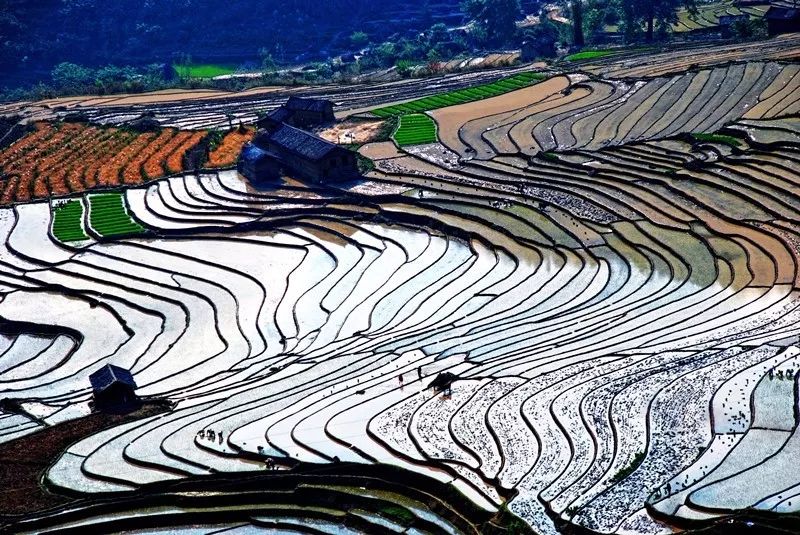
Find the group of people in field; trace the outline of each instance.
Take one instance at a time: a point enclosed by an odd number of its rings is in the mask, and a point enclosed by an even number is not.
[[[197,436],[201,439],[213,442],[217,441],[221,446],[224,441],[224,431],[216,431],[212,429],[204,429],[197,432]],[[274,459],[272,457],[268,457],[265,461],[265,470],[276,470],[277,466]],[[422,368],[421,366],[416,369],[418,380],[422,381]],[[404,377],[402,373],[398,375],[398,381],[402,389],[404,382]],[[259,445],[258,449],[259,453],[263,455],[263,447]]]
[[[224,438],[223,431],[216,432],[213,430],[208,430],[202,429],[197,434],[200,439],[207,439],[212,442],[218,440],[220,445],[223,444]]]

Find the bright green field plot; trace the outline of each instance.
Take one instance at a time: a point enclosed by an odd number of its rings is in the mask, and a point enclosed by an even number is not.
[[[424,114],[411,114],[401,116],[399,126],[393,137],[398,145],[402,146],[435,143],[437,140],[436,125],[432,118]]]
[[[174,65],[175,70],[180,76],[188,78],[211,78],[222,75],[230,74],[236,72],[236,67],[230,65],[208,64],[200,64],[196,65]]]
[[[593,59],[604,57],[615,53],[617,51],[609,50],[596,50],[594,51],[584,51],[569,55],[564,58],[567,61],[577,61]]]
[[[724,144],[736,148],[741,147],[741,141],[732,136],[718,134],[696,133],[691,134],[697,141]]]
[[[80,200],[75,199],[68,201],[53,208],[53,218],[52,231],[54,236],[59,240],[63,242],[69,242],[85,240],[89,238],[84,231],[82,224],[84,209]]]
[[[545,78],[545,74],[532,72],[524,72],[487,84],[425,97],[402,104],[380,108],[372,111],[373,114],[382,117],[396,116],[415,113],[419,113],[449,106],[471,102],[500,95],[532,85]]]
[[[144,233],[145,229],[131,218],[124,206],[123,195],[119,192],[88,195],[89,205],[89,223],[92,229],[101,236],[111,237]]]

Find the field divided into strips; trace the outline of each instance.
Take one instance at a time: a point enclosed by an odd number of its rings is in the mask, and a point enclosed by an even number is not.
[[[392,137],[400,147],[404,146],[434,143],[437,141],[436,128],[436,124],[427,114],[408,114],[400,117],[398,127]]]
[[[731,62],[759,62],[773,60],[795,61],[800,55],[800,34],[786,34],[773,39],[750,42],[739,42],[728,45],[717,45],[705,43],[693,44],[684,44],[659,51],[644,51],[640,54],[626,54],[619,57],[611,56],[599,59],[585,67],[586,71],[599,76],[612,79],[649,78],[682,73],[692,69],[706,68]]]
[[[480,100],[496,96],[532,85],[544,79],[546,75],[533,72],[524,72],[491,83],[425,97],[402,104],[380,108],[371,112],[379,117],[388,117],[397,115],[414,114],[454,105]]]
[[[800,110],[800,76],[797,65],[771,62],[750,62],[637,81],[603,80],[584,80],[574,84],[565,76],[554,77],[535,86],[536,93],[525,100],[509,98],[496,104],[487,112],[480,102],[429,112],[437,123],[439,137],[450,150],[464,158],[488,160],[500,155],[517,154],[532,156],[543,152],[587,149],[595,150],[608,146],[693,133],[699,140],[737,119],[766,119],[797,114]]]
[[[59,240],[63,242],[71,242],[80,241],[88,239],[83,226],[84,210],[82,202],[77,199],[71,199],[53,206],[53,218],[52,231],[54,236]]]
[[[210,168],[219,168],[235,166],[243,146],[255,137],[256,130],[252,127],[246,128],[238,128],[230,131],[223,135],[217,146],[210,151],[208,160],[205,165]]]
[[[51,527],[87,528],[91,522],[124,521],[146,513],[185,517],[188,502],[209,514],[224,506],[193,484],[218,478],[237,488],[271,458],[288,477],[299,462],[302,470],[351,470],[346,482],[329,473],[312,481],[325,487],[324,499],[303,485],[251,485],[243,507],[251,524],[351,533],[401,532],[487,533],[474,525],[441,523],[443,506],[424,496],[425,484],[380,472],[403,501],[401,511],[386,512],[374,495],[360,497],[360,525],[341,508],[318,508],[319,503],[359,503],[350,495],[374,491],[368,470],[395,467],[447,484],[447,494],[485,520],[501,509],[514,513],[540,535],[557,535],[563,521],[601,534],[658,535],[673,532],[650,511],[690,524],[717,519],[725,530],[743,509],[762,511],[764,524],[798,511],[798,371],[800,367],[800,129],[797,125],[797,65],[750,61],[656,78],[575,81],[559,75],[501,98],[432,110],[443,146],[402,152],[390,142],[367,144],[359,150],[376,164],[368,178],[344,192],[286,183],[266,191],[254,190],[232,170],[178,175],[127,189],[121,197],[102,197],[109,214],[130,215],[153,232],[151,239],[100,241],[78,254],[54,244],[45,202],[0,209],[1,318],[81,333],[76,347],[59,338],[0,335],[0,380],[5,396],[20,399],[50,425],[89,412],[88,372],[109,361],[132,370],[141,396],[166,396],[176,404],[170,412],[105,429],[70,444],[44,475],[50,488],[89,499],[102,497],[105,512],[76,503],[38,519]],[[181,497],[157,510],[125,498],[157,482]],[[0,442],[32,432],[42,423],[0,413]],[[444,371],[456,375],[446,396],[429,387]],[[647,68],[678,70],[690,57],[679,53],[671,66],[659,59]]]
[[[137,132],[124,128],[107,128],[80,123],[61,123],[37,122],[32,132],[0,151],[0,172],[5,178],[0,184],[0,205],[52,197],[58,197],[93,189],[137,184],[184,171],[184,155],[206,139],[207,131],[181,131],[169,128],[156,132]],[[243,145],[254,136],[254,130],[249,128],[242,131],[235,129],[221,136],[219,143],[209,154],[209,166],[219,168],[234,166]]]
[[[124,195],[120,193],[103,193],[101,194],[91,194],[87,196],[88,204],[88,218],[91,229],[102,237],[114,237],[135,235],[143,233],[145,229],[132,219],[125,206]]]

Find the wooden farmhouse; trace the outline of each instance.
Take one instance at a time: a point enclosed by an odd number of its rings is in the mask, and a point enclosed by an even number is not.
[[[359,175],[356,154],[353,152],[305,131],[286,124],[280,124],[260,132],[252,143],[243,152],[239,165],[240,172],[249,179],[256,182],[274,177],[276,167],[280,167],[281,172],[300,179],[316,183],[338,182],[356,179]]]
[[[244,146],[237,164],[237,168],[238,172],[249,179],[252,183],[261,184],[273,183],[280,180],[282,171],[282,167],[280,162],[276,155],[270,153],[252,143],[249,143]]]
[[[292,97],[284,104],[258,121],[259,132],[253,141],[244,147],[237,166],[240,173],[254,183],[261,183],[275,180],[284,174],[300,179],[316,183],[338,182],[356,179],[359,175],[357,157],[354,152],[323,139],[303,129],[335,120],[333,113],[333,103],[326,100]]]
[[[355,153],[303,130],[284,124],[271,131],[266,131],[256,138],[256,144],[277,156],[283,164],[285,169],[294,176],[314,182],[334,182],[350,180],[358,177],[357,159]]]

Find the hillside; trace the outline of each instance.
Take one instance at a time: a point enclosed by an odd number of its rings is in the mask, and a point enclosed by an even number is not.
[[[236,65],[259,61],[259,50],[266,47],[278,61],[323,59],[352,49],[349,37],[355,31],[364,31],[376,42],[396,33],[411,35],[438,22],[454,25],[462,23],[463,19],[458,0],[410,0],[388,3],[365,0],[313,2],[309,0],[269,0],[261,2],[234,2],[222,9],[213,0],[121,0],[113,2],[94,0],[1,0],[0,9],[0,70],[4,75],[2,85],[14,86],[46,79],[55,64],[64,61],[90,66],[109,65],[137,65],[168,62],[177,55],[190,55],[195,61],[211,61]],[[530,6],[537,2],[524,2]]]

